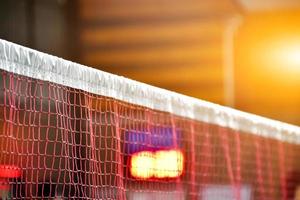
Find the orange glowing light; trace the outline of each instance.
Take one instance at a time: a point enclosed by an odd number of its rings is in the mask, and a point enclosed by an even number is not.
[[[180,176],[183,172],[183,163],[184,159],[183,154],[180,150],[160,150],[155,152],[144,151],[136,153],[137,154],[132,155],[131,162],[130,172],[133,177],[141,179],[158,178],[175,178]]]

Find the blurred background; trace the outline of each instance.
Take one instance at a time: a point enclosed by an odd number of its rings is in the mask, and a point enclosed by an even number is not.
[[[230,107],[298,125],[300,125],[300,0],[294,0],[144,0],[0,0],[0,38],[102,70],[195,97]]]

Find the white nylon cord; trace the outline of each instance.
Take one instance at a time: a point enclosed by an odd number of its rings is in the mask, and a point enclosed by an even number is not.
[[[29,77],[59,84],[82,90],[99,95],[110,97],[130,103],[162,111],[169,112],[176,115],[196,120],[234,129],[244,132],[251,133],[292,143],[300,144],[300,127],[243,112],[183,95],[118,76],[85,66],[27,48],[4,40],[0,40],[0,69],[10,72]]]

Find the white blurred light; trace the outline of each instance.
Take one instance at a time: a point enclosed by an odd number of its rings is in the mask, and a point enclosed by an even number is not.
[[[143,151],[133,154],[131,158],[130,169],[131,175],[136,178],[142,179],[157,178],[175,178],[180,176],[183,172],[183,166],[184,160],[183,153],[179,150],[161,150],[153,152],[147,151]]]
[[[148,151],[143,151],[132,155],[131,162],[130,171],[132,176],[137,178],[146,179],[152,177],[154,173],[154,168],[155,162],[153,153]]]
[[[270,74],[274,75],[275,73],[279,76],[283,77],[290,79],[295,79],[300,80],[299,78],[300,70],[300,40],[289,40],[275,41],[269,45],[266,45],[264,49],[263,48],[260,57],[261,55],[261,60],[263,65],[267,66],[270,70]]]
[[[291,66],[299,67],[300,70],[300,46],[299,44],[299,48],[295,47],[288,49],[287,50],[286,54],[284,56],[286,59],[287,64],[289,64]]]

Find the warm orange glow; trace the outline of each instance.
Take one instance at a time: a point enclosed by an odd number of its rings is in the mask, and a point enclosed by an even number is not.
[[[299,124],[299,111],[294,108],[299,108],[300,96],[299,90],[300,86],[300,13],[298,9],[292,10],[277,10],[265,12],[255,12],[247,14],[243,20],[235,35],[234,62],[235,102],[235,107],[241,110],[292,123]]]
[[[299,44],[295,43],[287,44],[284,46],[282,46],[282,50],[281,59],[283,63],[286,63],[286,66],[289,67],[292,72],[300,71],[300,42],[297,43]],[[299,39],[300,41],[300,36]]]
[[[151,177],[160,178],[172,178],[179,177],[183,172],[183,155],[181,151],[177,150],[161,150],[155,152],[143,151],[132,155],[131,162],[130,171],[132,176],[136,178],[144,179],[153,178]]]
[[[300,44],[298,47],[294,47],[292,48],[291,46],[291,49],[287,56],[287,59],[292,62],[292,64],[296,65],[299,69],[300,67]]]
[[[277,39],[272,39],[275,41],[267,41],[261,48],[262,52],[258,52],[263,57],[259,60],[265,67],[269,69],[269,73],[273,75],[277,75],[279,77],[288,77],[288,79],[295,75],[299,81],[300,63],[300,37],[296,38],[297,37],[291,38],[288,37],[284,38]]]

